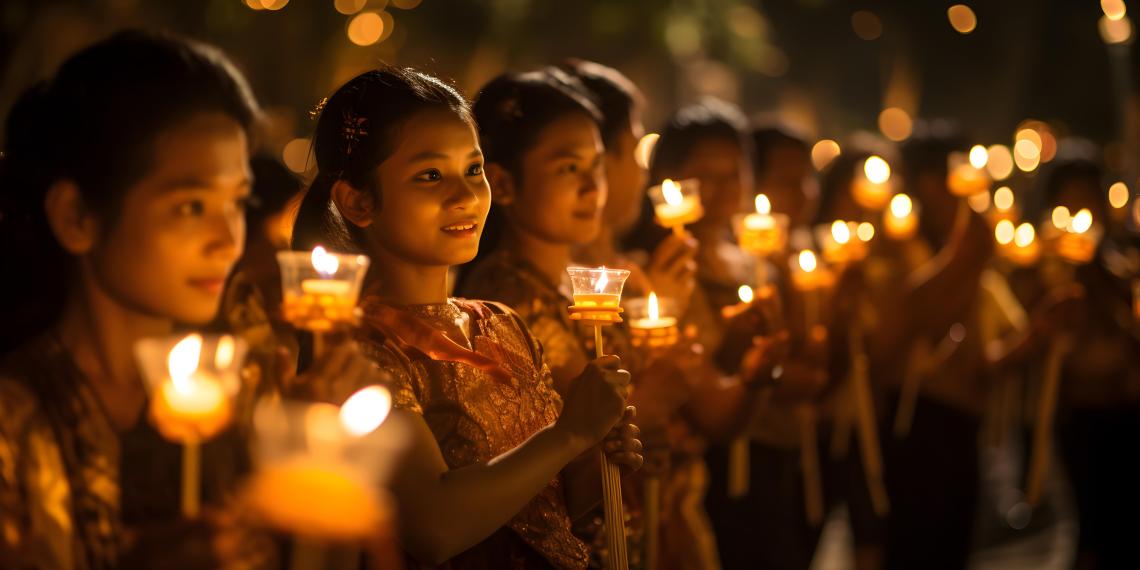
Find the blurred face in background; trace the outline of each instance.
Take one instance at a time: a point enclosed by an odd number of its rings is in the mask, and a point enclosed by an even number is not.
[[[772,148],[764,159],[761,171],[756,174],[756,192],[766,194],[771,202],[773,211],[788,215],[793,226],[809,223],[812,214],[817,204],[819,193],[819,186],[815,176],[809,153],[806,149],[793,144],[781,144]]]
[[[741,210],[746,189],[753,187],[751,166],[744,150],[738,142],[719,138],[706,138],[694,144],[690,153],[677,168],[674,178],[682,180],[694,178],[700,181],[701,201],[705,211],[704,217],[693,226],[699,227],[728,227],[734,215]]]

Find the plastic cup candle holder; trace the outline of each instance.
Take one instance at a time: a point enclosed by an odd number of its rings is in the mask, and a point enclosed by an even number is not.
[[[197,516],[200,503],[200,443],[218,434],[227,427],[234,414],[234,400],[241,387],[240,374],[247,350],[246,342],[229,335],[205,335],[194,333],[186,336],[142,339],[133,347],[141,375],[150,393],[150,419],[166,439],[183,444],[181,505],[183,514],[188,517]]]
[[[785,251],[787,241],[789,220],[788,216],[781,214],[771,214],[771,202],[765,194],[758,194],[754,200],[755,212],[746,214],[741,214],[734,216],[733,222],[739,246],[747,253],[759,256],[767,256]]]
[[[883,158],[876,156],[871,156],[858,166],[856,171],[852,189],[854,199],[860,206],[872,210],[880,210],[886,206],[894,193],[890,165]]]
[[[883,227],[887,236],[896,240],[905,240],[914,236],[918,226],[918,206],[908,195],[900,193],[891,198],[889,206],[883,213]]]
[[[389,502],[381,490],[407,441],[406,427],[389,416],[392,404],[390,393],[383,386],[375,385],[360,389],[340,406],[324,403],[268,401],[258,406],[254,413],[256,469],[245,487],[243,497],[248,508],[266,524],[278,530],[311,540],[333,542],[351,542],[367,538],[387,525],[390,513]]]
[[[975,147],[981,150],[980,154],[972,150],[969,154],[963,153],[951,153],[947,160],[948,164],[947,186],[953,195],[961,197],[970,197],[989,190],[992,180],[985,168],[988,159],[984,147]]]
[[[836,220],[829,224],[823,224],[815,227],[814,231],[817,243],[821,245],[821,253],[824,260],[831,264],[839,265],[861,261],[866,258],[868,251],[868,243],[874,234],[873,227],[865,227],[861,237],[859,230],[859,224],[855,222],[840,220]]]
[[[621,314],[623,310],[620,304],[623,286],[630,274],[629,270],[613,269],[602,267],[594,268],[574,267],[568,269],[571,279],[574,303],[570,308],[571,319],[585,322],[589,324],[607,325],[622,322]]]
[[[664,227],[672,228],[675,232],[679,233],[683,231],[683,226],[693,223],[701,219],[704,213],[700,195],[700,183],[695,179],[676,181],[665,179],[660,185],[654,186],[648,190],[648,195],[653,205],[657,222]]]
[[[676,314],[673,300],[668,298],[658,298],[654,292],[650,292],[648,297],[628,299],[624,304],[628,314],[631,340],[634,346],[650,348],[665,348],[675,345],[679,340],[678,320],[668,314]]]
[[[351,325],[356,322],[356,305],[369,261],[366,256],[331,253],[318,245],[312,252],[286,251],[278,252],[277,257],[281,272],[283,295],[283,308],[285,319],[299,328],[316,333],[329,332],[339,327]]]

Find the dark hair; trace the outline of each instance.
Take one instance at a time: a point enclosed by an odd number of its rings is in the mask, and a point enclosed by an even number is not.
[[[851,148],[843,152],[831,161],[820,175],[820,194],[819,203],[812,224],[828,223],[836,219],[835,210],[838,204],[846,197],[850,198],[857,169],[871,156],[871,152],[856,148]]]
[[[747,120],[736,105],[715,98],[707,98],[679,109],[661,131],[650,158],[648,185],[660,184],[669,168],[676,168],[685,162],[699,144],[712,140],[727,141],[737,146],[749,157],[751,152],[747,132]],[[652,204],[647,195],[643,197],[640,217],[623,240],[626,249],[642,249],[650,252],[667,236],[667,231],[656,224]]]
[[[547,67],[539,70],[522,73],[507,73],[494,78],[480,90],[473,105],[474,114],[478,127],[480,143],[486,162],[500,165],[517,178],[521,177],[523,156],[537,141],[543,129],[560,118],[574,114],[583,114],[600,126],[602,121],[600,112],[586,94],[586,90],[575,77],[555,67]],[[480,241],[479,252],[472,265],[497,248],[507,223],[499,206],[492,204]]]
[[[1100,192],[1103,181],[1104,173],[1100,163],[1098,150],[1094,143],[1088,140],[1071,138],[1060,141],[1057,152],[1053,160],[1042,169],[1036,181],[1037,186],[1033,196],[1027,202],[1030,207],[1028,214],[1040,217],[1047,214],[1046,210],[1053,206],[1062,189],[1070,182],[1085,182],[1090,187]],[[1105,200],[1105,196],[1099,196],[1101,203]]]
[[[28,268],[23,274],[34,279],[5,279],[5,301],[20,300],[3,306],[3,322],[10,324],[0,335],[0,349],[38,333],[56,321],[74,266],[49,229],[43,205],[48,188],[59,179],[71,179],[79,187],[85,206],[103,218],[105,228],[113,227],[127,189],[146,175],[151,166],[153,142],[159,134],[198,112],[221,112],[235,119],[248,133],[258,115],[258,107],[247,82],[222,52],[211,46],[165,34],[135,30],[121,31],[74,54],[61,65],[53,77],[25,90],[9,114],[6,125],[6,152],[0,189],[0,243],[23,245],[3,248],[3,266]]]
[[[450,112],[469,124],[473,122],[468,102],[454,87],[435,77],[414,69],[386,66],[360,74],[348,81],[321,103],[313,146],[318,171],[301,204],[294,227],[293,244],[294,249],[309,249],[321,243],[335,250],[362,253],[360,228],[346,222],[331,199],[331,189],[338,180],[345,180],[357,188],[375,193],[379,199],[379,189],[375,187],[375,170],[398,148],[396,135],[405,122],[417,113],[428,110],[442,110]]]
[[[753,171],[758,177],[766,172],[771,155],[777,148],[786,147],[791,147],[801,151],[806,154],[810,154],[810,148],[805,138],[795,133],[789,128],[779,125],[761,125],[754,128],[751,133]]]
[[[915,123],[911,137],[900,146],[900,154],[902,162],[900,172],[907,184],[914,184],[920,174],[932,174],[945,180],[948,173],[948,158],[951,153],[967,151],[969,147],[966,137],[956,123],[948,120],[935,119],[937,120],[922,120]]]
[[[606,149],[610,151],[614,150],[621,135],[629,129],[634,114],[644,106],[644,98],[640,91],[630,79],[617,70],[598,63],[573,58],[564,61],[560,67],[576,77],[587,91],[592,101],[601,113],[601,132]]]
[[[701,102],[684,107],[677,111],[667,125],[661,130],[659,138],[653,150],[650,162],[650,184],[659,184],[664,177],[663,170],[682,164],[699,144],[711,140],[724,140],[737,145],[743,150],[749,150],[749,142],[747,138],[747,120],[736,105],[714,98],[705,98]]]
[[[247,211],[246,221],[248,229],[260,228],[267,218],[283,211],[302,190],[301,180],[275,157],[267,154],[257,154],[250,159],[250,168],[253,175],[252,195],[254,202]]]

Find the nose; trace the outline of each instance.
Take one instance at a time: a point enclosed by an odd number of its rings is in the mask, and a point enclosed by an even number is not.
[[[234,262],[243,250],[246,227],[244,213],[235,208],[227,208],[225,214],[217,219],[213,225],[210,240],[207,246],[207,252],[209,256],[223,259],[228,263]]]
[[[448,199],[446,206],[450,209],[458,211],[465,211],[472,210],[478,205],[480,185],[469,183],[465,181],[458,183]]]

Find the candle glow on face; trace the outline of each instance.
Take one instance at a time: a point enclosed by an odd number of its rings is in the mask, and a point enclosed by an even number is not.
[[[890,179],[891,173],[889,164],[883,159],[877,156],[870,156],[864,163],[864,174],[869,181],[875,184],[884,184]]]
[[[375,385],[361,389],[348,398],[340,408],[339,415],[340,422],[345,429],[354,436],[362,436],[372,432],[380,426],[387,417],[391,409],[392,403],[390,392],[382,386]]]
[[[754,298],[754,292],[752,288],[747,285],[743,285],[738,288],[738,297],[742,303],[751,303]]]

